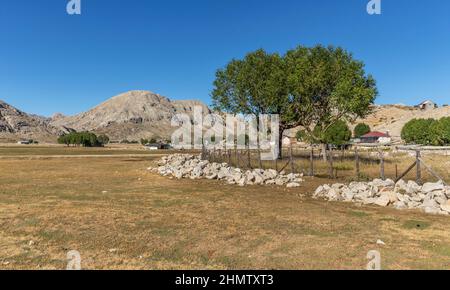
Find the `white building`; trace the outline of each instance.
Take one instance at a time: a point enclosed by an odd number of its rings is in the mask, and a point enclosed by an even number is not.
[[[427,100],[416,106],[415,107],[420,109],[423,110],[430,110],[438,108],[438,105],[432,101],[431,100]]]

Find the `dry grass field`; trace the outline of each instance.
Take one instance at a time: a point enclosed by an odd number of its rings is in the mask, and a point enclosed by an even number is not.
[[[83,269],[364,269],[368,261],[366,257],[368,250],[378,250],[382,254],[382,269],[450,269],[450,217],[426,215],[415,211],[399,211],[387,208],[369,207],[312,200],[309,195],[319,184],[334,182],[324,177],[308,178],[299,189],[288,189],[281,187],[236,187],[213,181],[174,180],[153,174],[146,170],[159,156],[136,148],[91,149],[55,147],[14,147],[0,147],[0,269],[66,269],[66,252],[73,250],[81,252]],[[351,177],[351,169],[347,168],[340,177],[340,181],[345,181]],[[445,165],[448,160],[436,162],[444,166],[440,172],[448,175]],[[365,171],[377,172],[377,165],[365,167]],[[57,156],[76,154],[80,158],[61,158]],[[376,245],[378,239],[384,241],[387,245]]]

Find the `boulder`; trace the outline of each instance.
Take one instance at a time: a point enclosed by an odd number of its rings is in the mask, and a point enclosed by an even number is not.
[[[287,188],[296,188],[301,186],[300,184],[295,182],[292,182],[287,184]]]
[[[435,191],[439,191],[443,192],[445,188],[443,184],[440,182],[436,183],[425,183],[422,187],[421,191],[425,194],[427,194]]]
[[[446,203],[440,205],[441,210],[445,212],[450,213],[450,200],[446,201]]]
[[[381,195],[377,200],[376,198],[375,204],[382,207],[385,207],[389,205],[391,201],[390,196],[388,194],[385,194]]]

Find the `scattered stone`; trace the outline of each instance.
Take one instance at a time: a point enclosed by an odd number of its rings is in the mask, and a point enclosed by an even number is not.
[[[298,183],[293,182],[288,184],[287,183],[287,188],[296,188],[302,186]]]
[[[450,192],[450,186],[445,186],[442,182],[432,183],[427,183],[421,186],[413,181],[406,182],[401,180],[396,184],[390,179],[384,180],[376,179],[371,182],[353,182],[347,185],[340,184],[326,185],[319,186],[313,194],[313,198],[320,198],[332,201],[339,201],[352,202],[358,204],[370,205],[374,204],[383,207],[392,206],[397,209],[401,210],[406,209],[421,209],[424,213],[450,215],[450,202],[447,197],[447,193]]]
[[[427,194],[436,191],[443,191],[445,188],[443,184],[441,183],[425,183],[422,187],[421,191],[425,194]]]
[[[377,242],[378,245],[386,245],[382,240],[378,239]]]
[[[382,195],[382,196],[378,198],[375,202],[375,204],[379,206],[384,207],[388,206],[390,203],[390,199],[389,195],[385,194]]]
[[[440,205],[440,207],[442,210],[443,211],[449,213],[450,213],[450,200],[449,200],[445,203]]]

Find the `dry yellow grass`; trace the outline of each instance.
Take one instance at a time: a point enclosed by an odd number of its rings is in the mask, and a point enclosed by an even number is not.
[[[450,218],[413,212],[311,200],[308,196],[318,185],[330,181],[324,178],[309,178],[301,188],[289,190],[281,187],[236,187],[213,181],[173,180],[149,173],[146,169],[158,156],[147,155],[133,158],[118,157],[65,159],[57,158],[29,160],[21,159],[0,159],[0,269],[64,269],[66,265],[66,254],[70,249],[81,252],[83,268],[92,269],[364,269],[367,263],[366,255],[369,250],[380,250],[382,257],[382,268],[387,269],[450,269]],[[387,244],[382,246],[376,244],[378,238]]]

